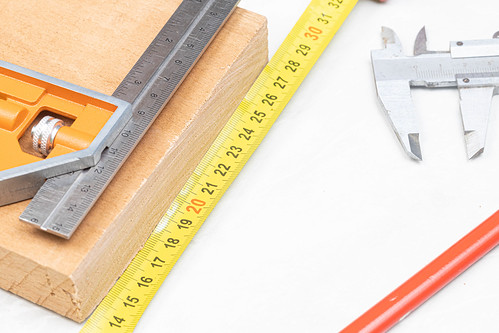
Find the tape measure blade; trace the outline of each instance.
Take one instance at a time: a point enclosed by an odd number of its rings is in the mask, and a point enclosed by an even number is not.
[[[106,298],[87,322],[82,332],[111,331],[132,332],[143,312],[180,256],[227,189],[239,173],[270,129],[277,118],[358,0],[328,1],[313,0],[307,9],[264,70],[212,145],[162,219],[146,244]],[[129,303],[138,300],[133,304]]]

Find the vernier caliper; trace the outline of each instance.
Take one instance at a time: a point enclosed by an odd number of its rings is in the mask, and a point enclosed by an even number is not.
[[[382,34],[385,49],[372,51],[372,59],[378,95],[397,136],[408,155],[413,159],[422,160],[419,136],[420,131],[415,115],[415,109],[411,96],[410,87],[426,87],[430,88],[449,87],[455,87],[459,89],[461,110],[467,153],[470,159],[480,155],[484,150],[487,127],[490,109],[493,96],[499,94],[499,32],[495,33],[492,39],[483,40],[455,41],[450,43],[450,51],[439,52],[427,50],[427,40],[425,28],[420,31],[416,39],[414,49],[414,56],[403,55],[402,46],[399,39],[392,29],[383,27]]]

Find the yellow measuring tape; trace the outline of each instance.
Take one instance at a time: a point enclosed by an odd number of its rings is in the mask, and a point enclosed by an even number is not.
[[[357,0],[313,0],[250,90],[172,204],[144,246],[86,323],[81,332],[132,332],[144,311],[164,280],[187,246],[220,199],[256,149],[293,95],[357,2]]]

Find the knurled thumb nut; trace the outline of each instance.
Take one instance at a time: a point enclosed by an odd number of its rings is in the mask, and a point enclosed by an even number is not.
[[[59,119],[55,118],[51,116],[46,116],[41,119],[39,123],[34,126],[31,131],[33,149],[38,152],[44,156],[48,156],[54,147],[55,138],[58,132],[64,125],[63,121]]]

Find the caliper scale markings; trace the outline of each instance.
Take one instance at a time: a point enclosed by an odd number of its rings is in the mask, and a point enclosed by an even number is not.
[[[411,95],[411,87],[425,87],[429,88],[448,87],[457,87],[460,95],[461,114],[467,153],[470,159],[479,156],[484,150],[489,114],[493,95],[499,94],[499,41],[497,32],[490,40],[476,40],[451,42],[449,51],[428,51],[427,46],[426,28],[421,29],[416,39],[414,49],[414,56],[407,56],[403,54],[401,42],[393,30],[384,27],[382,33],[385,49],[372,51],[372,59],[378,95],[387,116],[399,140],[407,154],[415,160],[422,160],[422,156],[419,137],[420,133],[414,105]]]

